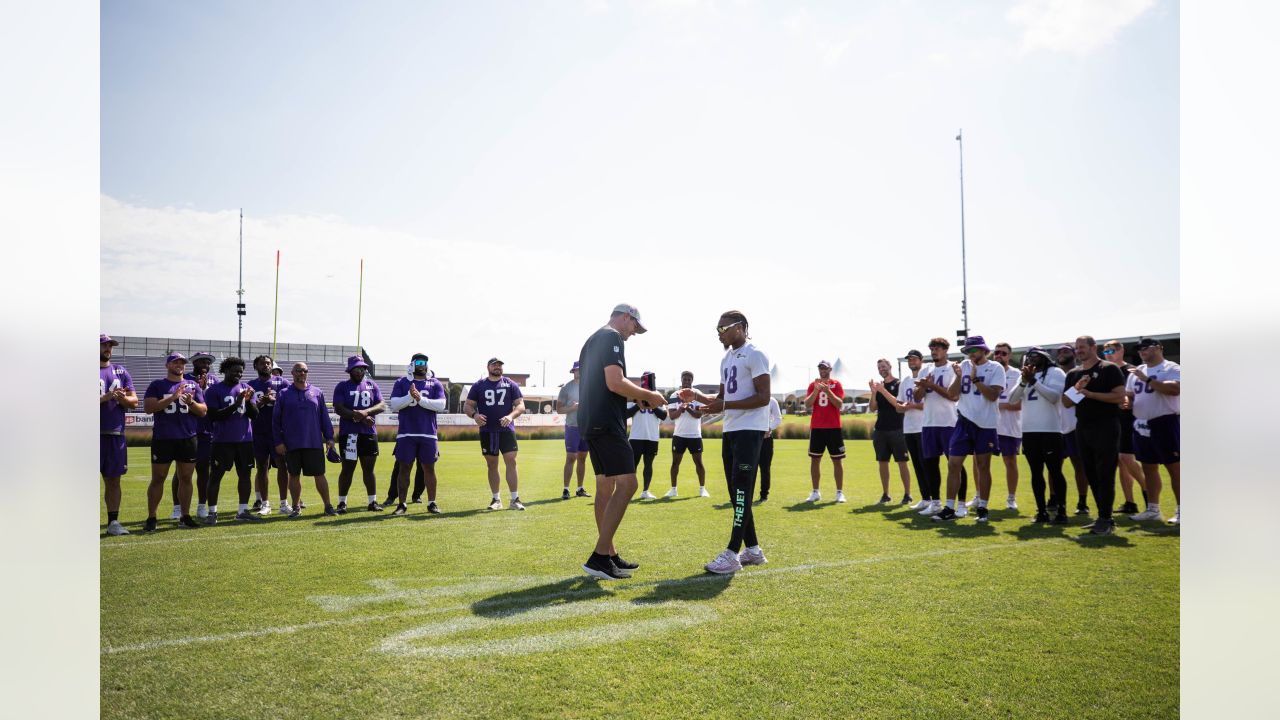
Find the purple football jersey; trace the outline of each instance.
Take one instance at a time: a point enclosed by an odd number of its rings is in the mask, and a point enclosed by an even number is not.
[[[473,384],[468,394],[468,399],[476,403],[478,413],[484,415],[487,420],[482,429],[488,431],[499,431],[514,432],[514,424],[503,429],[498,422],[500,418],[511,413],[516,399],[523,397],[519,387],[515,382],[505,376],[494,382],[486,377]]]
[[[324,442],[333,440],[333,428],[322,390],[308,383],[301,389],[291,385],[278,394],[272,421],[274,442],[284,444],[287,450],[323,447]]]
[[[274,403],[269,403],[259,407],[259,413],[252,423],[255,436],[269,440],[273,437],[272,422]],[[259,402],[268,389],[273,390],[277,396],[289,383],[283,378],[272,375],[266,380],[255,378],[247,383],[255,392],[253,399],[254,403]]]
[[[365,410],[382,402],[381,391],[377,384],[366,378],[359,383],[354,383],[349,380],[340,381],[334,389],[333,402],[335,406],[342,405],[353,410]],[[339,434],[376,434],[375,428],[367,424],[354,422],[346,418],[340,418],[339,427]]]
[[[100,397],[116,389],[135,390],[130,374],[124,367],[110,362],[106,368],[100,368]],[[100,405],[100,434],[119,435],[123,433],[125,422],[125,408],[112,399]]]
[[[223,382],[218,382],[205,390],[205,398],[210,412],[235,405],[237,409],[227,419],[219,421],[210,420],[213,442],[224,443],[251,442],[253,438],[253,431],[250,420],[245,411],[245,403],[240,401],[238,396],[241,392],[252,389],[247,383],[241,382],[232,387]]]
[[[212,431],[211,420],[206,416],[197,418],[198,434],[207,438],[212,436]],[[206,387],[201,389],[207,393],[208,389],[219,383],[220,381],[216,374],[211,371],[206,374]],[[199,383],[193,373],[185,373],[183,378],[192,382]]]
[[[186,402],[176,401],[155,414],[153,437],[157,439],[183,439],[193,437],[197,434],[198,428],[197,417],[191,414]],[[144,397],[162,400],[172,394],[179,384],[185,384],[194,401],[204,404],[203,391],[194,383],[185,379],[176,382],[162,378],[152,382],[148,387]]]
[[[402,408],[398,413],[399,426],[397,436],[418,437],[435,437],[437,433],[437,412],[417,405]],[[435,378],[419,379],[411,379],[407,377],[401,377],[396,382],[392,391],[392,398],[410,395],[409,388],[411,382],[427,399],[434,400],[445,399],[443,384]]]

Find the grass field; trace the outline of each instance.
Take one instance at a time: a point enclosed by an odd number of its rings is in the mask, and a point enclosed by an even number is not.
[[[559,441],[521,441],[521,490],[528,512],[486,512],[488,493],[477,443],[444,443],[439,467],[441,516],[429,516],[419,504],[404,518],[365,512],[361,489],[354,513],[323,518],[314,487],[304,478],[304,518],[180,531],[163,519],[159,533],[140,534],[149,466],[145,448],[131,448],[122,519],[134,534],[101,542],[101,710],[107,718],[660,717],[811,718],[1172,718],[1179,713],[1179,537],[1175,528],[1122,520],[1114,537],[1083,537],[1079,527],[1037,527],[1024,465],[1019,514],[997,509],[985,527],[968,518],[941,526],[902,508],[872,505],[881,492],[869,441],[850,441],[845,486],[850,502],[836,506],[827,463],[822,504],[801,503],[810,488],[804,441],[777,441],[771,499],[754,510],[768,565],[744,569],[733,578],[705,575],[701,567],[725,546],[731,517],[722,472],[708,468],[709,499],[695,497],[696,478],[686,458],[679,500],[632,502],[617,543],[624,556],[641,564],[632,580],[598,584],[579,570],[595,539],[590,499],[559,500],[564,445]],[[660,494],[668,488],[669,441],[663,440],[653,487]],[[222,517],[235,514],[234,479],[222,483]],[[390,446],[383,444],[379,467],[379,493],[391,468]],[[1003,498],[1003,468],[996,468],[994,496]],[[706,457],[719,459],[719,442],[711,440]]]

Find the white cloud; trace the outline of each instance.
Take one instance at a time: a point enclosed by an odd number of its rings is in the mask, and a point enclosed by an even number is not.
[[[1040,49],[1083,54],[1109,42],[1123,29],[1155,5],[1155,0],[1023,0],[1013,6],[1006,15],[1009,21],[1022,29],[1021,47],[1024,53]]]

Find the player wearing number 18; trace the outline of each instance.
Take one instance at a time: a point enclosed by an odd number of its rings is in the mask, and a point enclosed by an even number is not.
[[[218,522],[218,500],[222,478],[230,470],[234,468],[238,478],[238,511],[234,519],[247,522],[261,521],[260,517],[249,511],[249,496],[252,489],[251,475],[254,462],[254,448],[252,422],[259,410],[253,399],[255,390],[242,380],[246,364],[241,358],[232,356],[225,359],[218,368],[224,379],[208,387],[205,395],[212,436],[210,472],[207,493],[209,507],[205,523],[212,526]]]
[[[154,381],[149,385],[144,397],[144,411],[155,416],[151,445],[152,465],[152,477],[148,489],[148,516],[144,530],[149,532],[157,529],[156,510],[164,495],[166,475],[171,464],[177,464],[179,486],[180,528],[189,529],[199,527],[189,514],[192,489],[192,477],[195,467],[197,451],[196,436],[198,427],[197,418],[204,416],[207,410],[202,391],[196,383],[187,380],[182,376],[188,359],[180,353],[173,353],[166,357],[166,377]]]
[[[809,450],[812,490],[807,502],[816,502],[821,499],[820,490],[821,461],[824,451],[831,456],[836,489],[836,503],[846,502],[843,493],[843,471],[842,462],[846,453],[842,434],[840,412],[844,397],[844,391],[841,382],[830,377],[832,366],[827,360],[818,362],[819,377],[809,384],[804,401],[806,408],[812,412]]]
[[[526,510],[519,499],[517,466],[516,462],[518,447],[514,430],[515,419],[525,411],[522,393],[515,382],[503,376],[503,361],[495,357],[487,362],[487,376],[472,384],[463,411],[476,422],[480,429],[480,441],[488,472],[488,481],[492,496],[488,510],[502,509],[499,491],[498,459],[500,455],[504,461],[506,481],[511,495],[511,510]]]
[[[334,389],[333,411],[340,416],[338,446],[342,460],[339,478],[339,496],[336,511],[343,515],[347,509],[347,494],[352,484],[357,458],[361,467],[364,485],[367,493],[368,511],[380,511],[384,508],[376,502],[375,464],[379,453],[374,417],[386,409],[378,385],[365,377],[369,366],[359,354],[348,358],[347,369],[349,380],[340,381]]]

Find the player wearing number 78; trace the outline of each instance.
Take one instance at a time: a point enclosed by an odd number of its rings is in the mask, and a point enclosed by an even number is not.
[[[374,417],[386,409],[379,386],[365,377],[369,367],[360,354],[348,357],[347,368],[349,379],[336,384],[332,401],[334,412],[339,415],[338,447],[341,458],[337,512],[343,515],[347,509],[347,495],[352,484],[357,458],[361,467],[369,511],[379,512],[383,509],[376,501],[376,482],[374,471],[379,451]]]
[[[500,454],[504,462],[506,479],[510,493],[512,510],[525,510],[525,506],[519,501],[516,458],[518,447],[514,430],[515,419],[525,411],[523,397],[519,387],[515,382],[503,376],[503,361],[495,357],[487,362],[488,375],[472,385],[463,410],[480,428],[480,440],[488,471],[488,479],[492,497],[488,510],[502,509],[499,491],[498,458]]]

